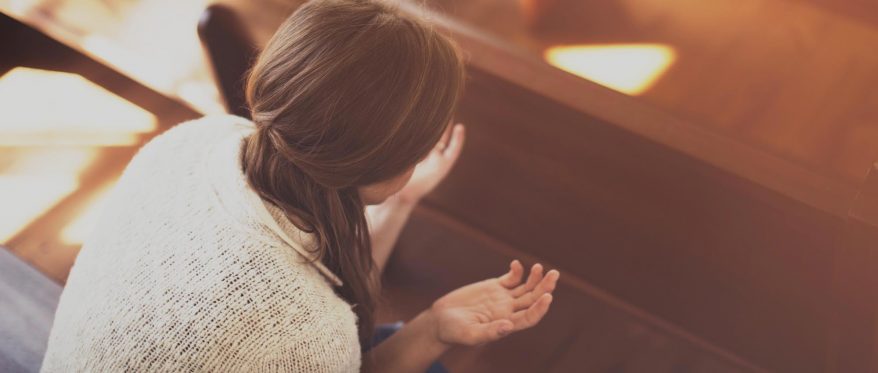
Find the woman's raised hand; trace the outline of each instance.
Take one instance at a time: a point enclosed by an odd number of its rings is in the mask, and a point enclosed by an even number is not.
[[[544,275],[542,264],[535,264],[532,268],[526,282],[522,283],[524,269],[518,259],[510,263],[510,270],[504,275],[465,286],[453,291],[434,302],[430,310],[435,320],[437,339],[444,344],[476,345],[497,340],[513,332],[532,327],[538,323],[547,312],[552,301],[552,293],[561,274],[556,270],[551,270]]]
[[[461,153],[465,137],[465,132],[463,124],[449,125],[447,129],[440,140],[433,149],[417,166],[410,180],[397,195],[402,201],[415,203],[435,188],[448,173],[451,169]]]

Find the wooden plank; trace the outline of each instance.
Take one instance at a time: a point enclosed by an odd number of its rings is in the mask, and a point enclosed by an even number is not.
[[[778,360],[804,371],[821,364],[829,289],[831,246],[844,221],[731,175],[665,147],[636,137],[609,124],[514,87],[489,75],[473,72],[467,96],[460,107],[460,119],[469,124],[468,145],[457,168],[427,202],[466,224],[541,259],[562,264],[562,268],[634,304],[755,361]]]
[[[573,274],[563,273],[552,310],[539,327],[512,336],[500,342],[473,349],[456,349],[443,360],[454,371],[466,372],[489,371],[519,372],[550,371],[560,363],[601,366],[631,366],[667,363],[660,351],[675,351],[674,360],[683,363],[689,361],[710,361],[731,371],[760,371],[756,367],[673,326],[654,319],[649,315],[591,286]],[[532,264],[537,258],[495,240],[459,223],[453,218],[428,207],[419,207],[400,239],[399,245],[389,263],[386,274],[387,301],[382,309],[382,321],[393,321],[410,317],[431,304],[436,298],[457,287],[503,272],[511,259],[516,258]],[[552,269],[554,264],[541,261]],[[575,343],[584,344],[571,350]],[[600,350],[588,347],[602,345]],[[694,370],[683,369],[677,371],[686,372]]]
[[[767,368],[784,371],[817,372],[826,368],[832,314],[836,311],[832,263],[845,228],[847,206],[856,188],[844,181],[817,174],[797,164],[673,118],[634,99],[563,73],[472,29],[431,14],[468,52],[471,80],[458,117],[469,125],[468,145],[459,164],[446,181],[426,202],[470,227],[543,260],[561,264],[563,269],[641,308]]]
[[[878,83],[878,55],[873,52],[878,39],[878,29],[806,4],[810,1],[732,0],[662,2],[651,0],[626,0],[610,2],[598,0],[569,0],[537,1],[550,4],[544,22],[537,28],[527,26],[518,2],[496,0],[472,1],[450,0],[430,0],[430,5],[501,39],[537,58],[543,55],[546,49],[559,46],[619,47],[631,50],[657,45],[673,50],[669,68],[644,92],[633,98],[717,134],[765,150],[814,170],[859,185],[878,153],[878,103],[873,87]]]
[[[835,275],[837,296],[834,303],[838,305],[834,320],[833,341],[830,351],[830,359],[829,372],[874,372],[878,370],[878,302],[874,289],[878,281],[878,201],[878,162],[873,167],[851,208],[846,230],[845,245],[840,247],[835,258]]]
[[[796,1],[811,4],[828,10],[848,18],[854,19],[867,25],[874,28],[878,28],[878,4],[870,0],[793,0]]]
[[[386,271],[387,279],[386,308],[392,310],[393,314],[382,317],[385,321],[406,320],[431,305],[433,301],[450,291],[461,286],[503,273],[511,259],[488,250],[478,241],[434,219],[429,212],[420,209],[413,217],[402,236]],[[455,349],[442,360],[452,371],[461,372],[496,371],[513,372],[534,372],[552,364],[553,358],[564,349],[568,339],[582,328],[582,319],[574,308],[571,289],[560,289],[553,310],[539,327],[518,334],[513,338],[477,348]],[[532,344],[535,339],[541,341],[538,348]]]
[[[591,116],[611,126],[668,147],[676,151],[777,192],[789,196],[821,210],[843,217],[846,213],[846,206],[856,187],[850,183],[815,174],[804,167],[713,132],[701,126],[685,122],[638,100],[574,76],[550,66],[536,57],[469,26],[403,1],[400,5],[404,10],[429,18],[457,41],[466,52],[470,71],[489,74],[532,93]]]
[[[826,353],[835,310],[832,263],[844,229],[848,203],[855,189],[850,185],[812,172],[793,163],[668,117],[631,99],[558,72],[531,57],[512,52],[501,43],[450,21],[443,24],[468,52],[472,78],[459,118],[470,124],[469,145],[457,170],[427,202],[464,223],[543,259],[564,264],[566,269],[626,300],[771,369],[798,371],[821,371],[829,361]]]

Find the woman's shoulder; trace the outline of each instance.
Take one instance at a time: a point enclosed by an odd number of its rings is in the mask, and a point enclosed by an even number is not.
[[[150,164],[160,162],[162,167],[169,167],[172,163],[166,163],[170,160],[183,161],[189,156],[200,156],[209,145],[239,131],[246,131],[252,128],[252,122],[244,118],[228,115],[209,115],[204,117],[181,123],[168,129],[150,140],[140,148],[129,164],[128,168],[141,167],[143,163]]]
[[[148,143],[147,146],[152,146],[163,143],[196,142],[201,143],[214,139],[222,138],[238,131],[246,131],[252,129],[253,125],[248,119],[232,115],[224,114],[213,114],[181,123],[167,130]]]

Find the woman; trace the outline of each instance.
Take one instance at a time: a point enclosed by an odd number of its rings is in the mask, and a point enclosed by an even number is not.
[[[477,345],[535,325],[548,310],[559,274],[536,265],[524,284],[522,264],[513,260],[508,273],[455,290],[440,299],[383,342],[371,348],[379,274],[412,207],[443,178],[459,155],[464,138],[463,126],[448,127],[465,79],[460,54],[450,41],[425,24],[375,0],[314,0],[301,7],[282,25],[257,60],[248,78],[247,95],[253,122],[230,116],[207,117],[175,127],[147,144],[131,162],[112,194],[96,234],[86,242],[71,272],[56,315],[43,370],[51,372],[92,371],[262,371],[342,372],[354,371],[421,372],[453,345]]]

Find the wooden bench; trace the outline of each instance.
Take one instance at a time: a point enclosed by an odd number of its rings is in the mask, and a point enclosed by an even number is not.
[[[671,117],[628,97],[565,73],[458,23],[430,14],[469,54],[470,82],[457,117],[469,125],[468,142],[458,167],[425,203],[425,213],[414,221],[410,230],[426,231],[441,221],[464,227],[441,240],[425,241],[410,233],[401,241],[402,251],[439,252],[488,236],[506,256],[525,257],[561,268],[563,282],[583,293],[598,294],[587,286],[599,287],[609,302],[630,310],[632,315],[748,367],[791,372],[875,372],[875,328],[878,264],[871,250],[878,246],[878,173],[874,169],[862,185],[847,184]],[[398,268],[418,268],[432,277],[455,276],[453,264],[472,260],[464,254],[451,263],[400,254]],[[574,304],[565,305],[561,294],[553,312],[577,314]],[[587,353],[585,346],[562,342],[569,354]],[[502,271],[500,259],[477,272]],[[406,287],[422,289],[432,284],[427,280]],[[583,309],[579,318],[590,317]]]

